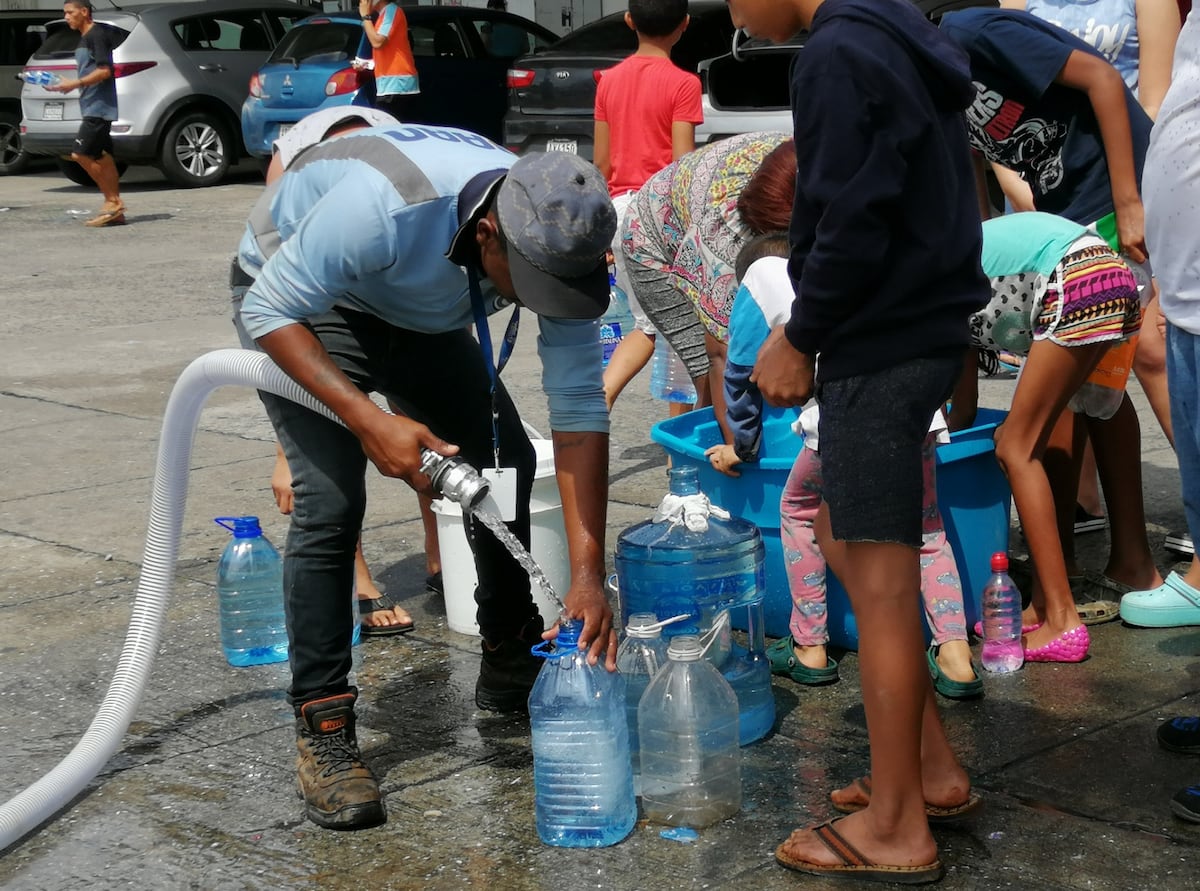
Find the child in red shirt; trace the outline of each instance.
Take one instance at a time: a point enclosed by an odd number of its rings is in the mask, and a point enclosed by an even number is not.
[[[633,194],[655,173],[695,148],[695,125],[703,121],[700,78],[677,67],[669,56],[689,22],[686,0],[630,0],[625,23],[638,34],[638,51],[601,75],[595,101],[594,162],[607,181],[620,224]],[[626,273],[619,224],[613,245],[616,285],[627,295],[637,328],[626,335],[612,357],[605,376],[606,392],[610,392],[610,380],[621,379],[616,393],[642,368],[652,355],[655,330],[639,306]]]

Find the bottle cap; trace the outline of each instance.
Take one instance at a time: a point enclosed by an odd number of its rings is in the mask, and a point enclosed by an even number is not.
[[[675,661],[697,661],[702,658],[704,649],[699,638],[691,635],[682,635],[672,638],[668,647],[668,658]]]
[[[1009,568],[1009,561],[1006,552],[997,552],[991,556],[991,570],[994,572],[1007,572]]]
[[[255,516],[246,516],[242,517],[223,517],[215,518],[214,522],[233,533],[236,538],[254,538],[262,535],[259,518]]]

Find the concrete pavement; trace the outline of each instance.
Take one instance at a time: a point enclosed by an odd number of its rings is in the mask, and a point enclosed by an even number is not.
[[[476,712],[471,695],[479,661],[477,640],[448,630],[442,600],[426,593],[419,518],[413,493],[371,471],[364,546],[378,580],[415,616],[417,632],[361,646],[360,735],[366,755],[382,779],[390,821],[378,829],[345,835],[321,830],[305,820],[294,789],[294,740],[284,667],[232,669],[222,660],[217,633],[214,566],[227,537],[211,517],[256,512],[277,544],[287,529],[269,496],[272,433],[251,390],[228,388],[212,395],[197,432],[175,584],[151,679],[120,750],[71,805],[0,856],[0,887],[17,889],[132,888],[262,889],[587,887],[619,889],[825,886],[775,866],[771,852],[792,828],[831,816],[826,793],[867,770],[867,743],[854,654],[843,658],[841,683],[813,690],[775,679],[778,721],[769,738],[743,750],[744,807],[738,816],[701,832],[695,844],[668,841],[644,823],[615,848],[582,852],[542,847],[534,834],[527,721]],[[251,172],[220,188],[179,192],[151,173],[133,172],[123,185],[130,225],[96,232],[80,224],[100,204],[96,196],[49,173],[0,180],[0,268],[4,277],[0,348],[0,799],[6,800],[55,765],[80,738],[106,691],[125,638],[143,550],[155,455],[166,397],[183,367],[205,351],[237,345],[228,319],[227,262],[261,184]],[[1153,743],[1156,724],[1175,713],[1200,713],[1200,628],[1145,632],[1115,623],[1094,629],[1092,657],[1080,666],[1031,665],[1013,677],[989,678],[980,702],[942,702],[949,734],[987,802],[979,817],[936,833],[948,871],[944,888],[1185,889],[1200,887],[1200,828],[1172,819],[1166,803],[1177,787],[1200,780],[1200,760],[1164,753]],[[648,516],[666,486],[662,451],[648,440],[648,427],[666,413],[646,395],[646,373],[621,397],[613,417],[608,552],[621,529]],[[1148,532],[1164,571],[1174,560],[1160,549],[1165,530],[1184,527],[1174,457],[1134,385],[1142,420]],[[504,378],[530,424],[547,429],[530,325]],[[983,405],[1005,407],[1012,381],[981,381]],[[1079,539],[1084,565],[1103,567],[1105,535]]]

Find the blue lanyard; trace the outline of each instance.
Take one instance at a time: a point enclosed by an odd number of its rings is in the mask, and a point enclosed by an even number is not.
[[[520,306],[516,305],[508,323],[501,346],[499,360],[495,362],[485,308],[477,271],[472,265],[467,268],[469,283],[469,287],[477,334],[490,378],[490,392],[492,407],[492,424],[494,463],[496,468],[500,467],[498,423],[499,417],[496,402],[496,389],[500,374],[511,356],[518,334]]]

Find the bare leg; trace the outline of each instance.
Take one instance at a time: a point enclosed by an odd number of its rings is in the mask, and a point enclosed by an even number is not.
[[[1103,515],[1104,509],[1100,493],[1095,455],[1089,438],[1084,443],[1077,502],[1088,513],[1094,516]]]
[[[1058,520],[1061,503],[1056,501],[1046,461],[1052,432],[1062,429],[1061,416],[1069,398],[1086,378],[1105,351],[1105,345],[1065,348],[1043,339],[1033,345],[1019,381],[1007,419],[995,432],[996,456],[1012,487],[1014,501],[1026,536],[1037,579],[1034,615],[1024,617],[1044,621],[1042,628],[1028,634],[1026,646],[1039,647],[1069,629],[1081,624],[1070,588]],[[1073,516],[1075,485],[1067,485],[1071,510]],[[1074,482],[1069,473],[1063,477],[1069,484]]]
[[[869,860],[887,865],[923,865],[936,859],[937,847],[926,820],[923,774],[965,776],[949,746],[934,706],[930,677],[922,656],[924,644],[919,611],[920,588],[918,550],[901,544],[870,542],[832,542],[825,504],[817,517],[818,540],[831,568],[844,583],[857,619],[860,638],[859,659],[871,754],[872,793],[868,807],[839,821],[838,831]],[[808,830],[796,830],[784,845],[791,854],[812,863],[834,864],[832,853]]]
[[[74,153],[70,157],[83,168],[93,180],[105,198],[105,209],[114,210],[124,207],[119,194],[119,176],[112,156],[105,152],[98,160],[85,155]]]
[[[1157,420],[1169,442],[1174,447],[1174,436],[1170,410],[1168,384],[1166,372],[1166,344],[1159,327],[1160,310],[1157,284],[1154,284],[1154,293],[1145,310],[1134,358],[1133,370],[1145,393]]]
[[[1162,583],[1147,539],[1141,474],[1140,427],[1135,409],[1127,393],[1116,414],[1108,420],[1086,419],[1093,443],[1110,521],[1110,554],[1104,573],[1113,579],[1131,585],[1137,590],[1150,590]]]
[[[428,575],[433,575],[441,571],[440,550],[436,517],[432,510],[432,499],[425,495],[418,495],[423,530],[426,571]]]

